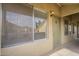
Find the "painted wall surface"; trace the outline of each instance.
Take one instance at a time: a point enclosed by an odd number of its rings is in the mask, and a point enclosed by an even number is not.
[[[0,56],[1,54],[1,33],[2,21],[2,5],[0,3]]]
[[[79,22],[79,13],[76,14],[72,15],[72,21],[73,19],[72,23],[75,24],[76,27],[78,23],[79,25],[79,23],[76,22]],[[77,27],[74,34],[73,33],[73,38],[77,39],[78,38],[77,35],[78,31],[77,33]]]
[[[50,51],[51,49],[52,51],[53,46],[53,42],[52,29],[53,28],[52,25],[52,19],[50,18],[50,14],[48,17],[48,21],[47,19],[48,23],[48,26],[47,24],[48,30],[48,37],[45,41],[45,39],[38,40],[31,42],[26,43],[19,45],[11,47],[6,48],[2,48],[2,55],[43,55]],[[55,4],[33,4],[33,6],[40,9],[45,10],[49,12],[51,10],[53,10],[55,13],[55,15],[60,16],[59,10],[60,8]]]
[[[72,14],[77,13],[79,12],[79,4],[72,4],[70,5],[64,5],[61,9],[61,17],[67,16]],[[62,40],[61,38],[62,41],[62,45],[63,44],[70,42],[72,39],[72,37],[68,35],[69,36],[64,35],[64,19],[62,17],[61,22],[61,32],[62,30],[61,34],[62,32],[61,36]]]
[[[73,4],[71,5],[65,5],[63,6],[61,11],[63,11],[61,13],[62,17],[65,16],[72,14],[79,12],[79,4]]]
[[[47,27],[48,29],[48,36],[47,40],[43,39],[44,40],[40,39],[42,40],[37,40],[30,42],[15,46],[6,48],[2,48],[2,55],[43,55],[53,49],[53,32],[52,34],[53,30],[54,26],[53,28],[54,25],[52,25],[52,19],[50,18],[50,14],[48,17],[48,21],[47,19],[48,23]],[[34,7],[48,12],[52,10],[53,12],[54,10],[55,15],[58,16],[63,16],[61,17],[65,16],[79,12],[79,4],[73,5],[67,5],[63,6],[61,11],[60,12],[60,7],[55,4],[46,4],[42,3],[44,4],[32,4]],[[64,33],[64,20],[62,17],[61,22],[61,38],[62,44],[64,44],[70,41],[71,37],[69,36],[65,36]],[[0,5],[0,16],[2,12],[1,7],[1,3]],[[1,23],[0,24],[0,32],[1,30]],[[1,16],[0,17],[2,20]],[[1,19],[0,21],[1,22]]]
[[[64,32],[65,32],[64,29],[65,31],[63,24],[64,26],[64,20],[63,18],[61,22],[62,26],[61,24],[62,28],[61,27],[62,33],[61,31],[62,35],[62,44],[68,43],[69,42],[73,40],[73,38],[77,38],[77,33],[70,35],[65,35]],[[67,20],[71,20],[68,18],[72,17],[71,18],[73,24],[77,24],[77,21],[79,21],[78,18],[79,20],[79,14],[77,13],[78,14],[74,14],[71,16],[66,17]]]
[[[62,18],[61,21],[61,34],[62,32],[61,37],[62,44],[65,44],[71,41],[72,40],[72,36],[68,35],[65,35],[64,31],[65,33],[64,22],[64,18]],[[65,19],[69,20],[71,19],[67,18]]]
[[[61,48],[61,24],[60,23],[61,19],[60,18],[56,16],[52,16],[52,25],[53,29],[52,27],[53,32],[52,30],[53,35],[52,33],[53,39],[53,44],[54,50],[56,50],[60,48]]]

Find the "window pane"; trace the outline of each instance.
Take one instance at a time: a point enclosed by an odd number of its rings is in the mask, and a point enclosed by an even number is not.
[[[42,12],[37,10],[34,10],[34,39],[36,40],[41,39],[45,39],[46,37],[47,25],[47,13]]]
[[[77,22],[77,38],[79,38],[79,22]]]
[[[10,4],[10,5],[5,4],[7,5],[5,10],[6,10],[6,13],[5,13],[6,15],[4,15],[5,16],[5,19],[4,20],[5,20],[5,23],[4,24],[6,24],[6,28],[3,28],[3,29],[6,29],[4,30],[5,32],[4,35],[2,36],[3,39],[2,39],[2,47],[12,46],[17,44],[25,43],[29,41],[32,41],[33,40],[33,20],[32,20],[32,11],[33,9],[27,6],[25,6],[25,9],[23,11],[22,8],[19,5],[16,5],[16,4],[15,5]],[[18,6],[18,9],[21,9],[20,11],[21,11],[21,13],[20,12],[18,12],[19,10],[17,10],[17,8],[13,10],[10,9],[11,6],[14,6],[13,8],[15,8],[16,6]],[[29,10],[27,10],[27,7]],[[30,9],[31,9],[31,10]],[[30,11],[29,11],[30,10]],[[25,12],[25,13],[24,12]]]
[[[74,35],[74,24],[72,24],[72,32]]]
[[[64,20],[64,24],[65,28],[64,26],[65,30],[65,35],[68,35],[68,20]]]
[[[77,27],[75,23],[74,28],[74,36],[77,37]]]

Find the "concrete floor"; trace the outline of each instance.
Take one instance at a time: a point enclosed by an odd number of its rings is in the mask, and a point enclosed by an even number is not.
[[[64,48],[66,48],[77,53],[79,53],[79,40],[73,40],[73,41],[65,45],[64,44]]]
[[[79,54],[70,50],[66,48],[62,48],[62,49],[50,55],[51,56],[79,56]]]
[[[77,40],[75,40],[71,42],[64,45],[63,48],[57,51],[50,55],[51,56],[79,56],[79,41]]]

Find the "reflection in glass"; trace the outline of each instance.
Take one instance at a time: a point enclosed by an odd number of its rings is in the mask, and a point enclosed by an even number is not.
[[[4,47],[8,47],[13,46],[19,44],[25,43],[31,41],[33,41],[34,38],[34,40],[41,39],[45,39],[46,37],[47,26],[46,28],[47,24],[47,13],[46,12],[42,12],[37,10],[34,10],[34,20],[33,17],[33,8],[29,6],[28,8],[28,6],[24,6],[23,4],[23,6],[19,4],[4,4],[4,9],[3,7],[4,12],[3,19],[2,24],[3,22],[2,27],[2,43],[1,41],[2,49]]]
[[[77,35],[77,27],[78,26],[74,25],[74,36],[76,39]]]
[[[71,35],[72,31],[71,24],[68,24],[68,34]]]
[[[34,10],[34,39],[36,40],[41,39],[45,39],[46,37],[47,24],[47,13],[42,12],[37,10]]]
[[[5,39],[2,40],[2,47],[15,45],[16,44],[27,42],[33,39],[32,33],[33,35],[32,30],[33,32],[33,25],[32,16],[26,15],[25,15],[18,13],[6,11],[6,33],[5,33],[6,35]],[[4,37],[4,36],[3,35],[3,37]]]
[[[72,24],[72,34],[74,34],[74,24]]]
[[[77,38],[79,38],[79,22],[77,22]]]
[[[65,31],[65,35],[68,35],[68,20],[64,20]]]

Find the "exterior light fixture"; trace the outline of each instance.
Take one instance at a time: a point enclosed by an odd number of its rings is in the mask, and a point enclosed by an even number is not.
[[[54,11],[50,11],[50,16],[54,15],[55,14]]]

